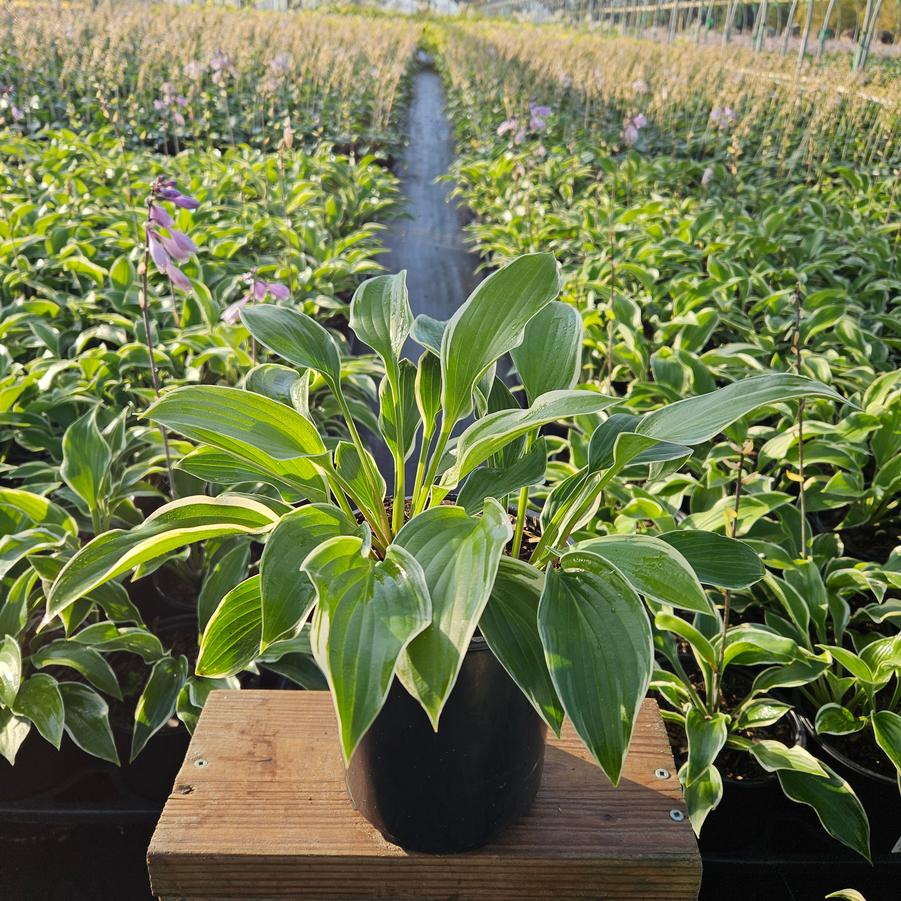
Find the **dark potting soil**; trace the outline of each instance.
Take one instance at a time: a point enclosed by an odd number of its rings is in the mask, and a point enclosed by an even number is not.
[[[894,778],[896,771],[892,763],[875,742],[872,733],[868,728],[859,732],[846,735],[825,735],[819,737],[820,744],[830,747],[849,760],[861,767],[889,778]]]
[[[726,746],[720,751],[715,763],[724,779],[740,782],[773,778],[772,774],[763,769],[752,755]],[[796,720],[786,715],[770,726],[754,729],[740,730],[737,734],[748,739],[757,740],[765,739],[778,741],[790,747],[798,743],[799,735]],[[676,723],[664,721],[671,748],[678,768],[686,762],[688,750],[687,738],[683,729]],[[739,705],[747,694],[747,686],[736,687],[727,680],[723,686],[723,710],[727,713]],[[695,689],[704,689],[699,675],[688,671]]]
[[[725,746],[717,757],[715,763],[724,779],[741,782],[771,778],[773,775],[764,770],[750,754]],[[796,743],[797,734],[791,721],[784,717],[772,725],[761,729],[740,730],[737,734],[750,739],[766,739],[778,741],[790,747]],[[687,740],[684,732],[677,724],[667,721],[665,725],[671,747],[678,769],[687,761]]]

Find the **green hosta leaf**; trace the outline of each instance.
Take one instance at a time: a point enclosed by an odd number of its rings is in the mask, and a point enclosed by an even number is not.
[[[89,646],[95,650],[106,652],[124,652],[137,654],[147,663],[160,659],[165,653],[158,637],[142,627],[119,627],[111,622],[101,622],[87,626],[72,637],[72,641]]]
[[[711,439],[730,425],[758,407],[805,397],[822,397],[844,403],[844,399],[832,389],[818,382],[796,375],[784,373],[772,373],[741,380],[711,393],[685,399],[669,405],[644,416],[634,431],[648,436],[684,445],[692,446]]]
[[[415,341],[437,358],[440,357],[442,341],[448,322],[435,319],[425,314],[421,314],[416,317],[411,331],[411,335]],[[439,375],[440,373],[440,359],[439,362]]]
[[[570,552],[560,559],[560,568],[548,570],[538,613],[539,629],[553,683],[567,715],[585,744],[613,783],[618,783],[641,703],[647,693],[653,662],[651,629],[643,604],[623,575],[601,557],[584,552]]]
[[[710,717],[706,717],[693,707],[686,716],[685,729],[688,742],[688,758],[682,778],[683,784],[688,786],[704,776],[713,765],[725,744],[728,734],[728,718],[724,713],[718,713]]]
[[[748,665],[780,663],[787,663],[799,657],[800,652],[795,641],[780,635],[764,626],[751,623],[744,623],[730,628],[726,638],[725,649],[723,656],[723,668],[733,663]]]
[[[756,740],[749,743],[748,750],[762,767],[769,772],[777,772],[781,770],[789,770],[827,779],[828,774],[823,764],[799,744],[789,747],[780,742],[771,740]]]
[[[380,275],[364,281],[356,290],[351,301],[349,315],[350,327],[361,341],[377,353],[384,362],[392,380],[396,380],[402,350],[412,328],[414,319],[410,308],[406,284],[406,270],[393,275]]]
[[[105,502],[112,458],[112,453],[97,425],[96,418],[97,407],[84,415],[67,428],[62,440],[63,459],[60,469],[60,475],[69,487],[85,504],[90,512],[94,512]]]
[[[354,500],[369,516],[371,520],[378,522],[384,510],[384,501],[386,489],[385,480],[378,471],[374,458],[369,451],[364,450],[370,464],[370,470],[375,476],[376,484],[368,477],[366,468],[355,445],[342,441],[338,445],[335,455],[335,468],[344,481],[348,483]]]
[[[379,385],[379,399],[380,403],[379,424],[382,436],[388,446],[393,452],[399,450],[403,459],[407,459],[414,449],[415,437],[419,424],[419,419],[415,396],[415,381],[417,373],[416,367],[409,360],[401,360],[396,378],[401,397],[401,408],[399,417],[390,385],[386,376]],[[398,418],[402,428],[398,430]]]
[[[432,615],[430,625],[409,644],[399,661],[397,674],[410,694],[419,700],[437,732],[440,713],[456,682],[463,659],[489,598],[504,545],[512,538],[512,528],[507,515],[497,502],[488,499],[481,517],[469,516],[462,508],[451,506],[435,507],[410,520],[396,536],[394,543],[410,553],[421,565],[431,601]]]
[[[211,678],[221,678],[235,675],[243,670],[259,656],[262,626],[260,575],[255,575],[242,582],[226,594],[213,614],[203,634],[195,670],[196,675]]]
[[[792,800],[813,807],[826,832],[870,861],[870,828],[865,811],[849,784],[828,767],[823,765],[827,778],[804,771],[785,768],[776,771],[784,794]]]
[[[17,694],[13,708],[14,713],[31,721],[45,739],[58,749],[62,739],[64,723],[64,711],[62,697],[56,680],[47,674],[37,673],[28,678],[22,685]]]
[[[580,372],[583,331],[581,315],[575,307],[554,300],[534,316],[525,328],[522,343],[511,350],[511,355],[531,405],[539,396],[549,391],[570,389],[576,384]]]
[[[763,698],[756,698],[743,705],[736,719],[736,728],[743,729],[761,728],[775,723],[791,709],[791,705],[765,697]]]
[[[879,710],[872,715],[872,725],[875,738],[877,743],[891,761],[901,775],[901,715],[893,711],[885,710]]]
[[[822,706],[817,712],[815,722],[815,727],[817,734],[833,734],[840,735],[852,733],[859,731],[866,725],[867,721],[865,717],[856,717],[851,711],[837,703],[830,703]]]
[[[523,487],[537,485],[544,481],[547,467],[548,451],[545,439],[540,438],[526,454],[505,468],[495,468],[487,467],[474,470],[467,479],[457,498],[457,504],[471,514],[481,509],[485,499],[489,497],[499,499],[516,491]]]
[[[49,526],[59,526],[74,537],[78,532],[78,528],[74,519],[61,507],[44,497],[21,489],[7,488],[0,488],[0,511],[11,511],[22,515],[34,523]]]
[[[440,362],[436,356],[430,353],[423,353],[418,362],[415,383],[415,395],[416,403],[426,434],[430,435],[434,430],[440,408],[441,396],[441,369]]]
[[[679,775],[684,785],[683,795],[692,827],[696,835],[700,835],[704,822],[711,811],[716,808],[722,799],[723,789],[722,777],[715,765],[709,767],[690,783],[684,784],[684,775],[687,768],[687,764],[681,768]]]
[[[530,565],[514,558],[502,555],[491,595],[480,620],[479,627],[490,648],[512,678],[555,734],[559,736],[564,721],[564,713],[549,673],[538,629],[538,608],[544,585],[544,574]]]
[[[32,568],[22,572],[13,582],[9,588],[6,600],[0,603],[0,639],[10,636],[15,639],[25,627],[28,617],[29,599],[39,576]]]
[[[246,576],[250,558],[250,544],[246,541],[241,541],[234,546],[226,549],[215,558],[203,581],[197,602],[198,630],[203,632],[212,614],[226,593],[238,585]]]
[[[284,478],[276,478],[270,469],[264,469],[212,447],[202,445],[176,462],[176,468],[212,484],[233,487],[242,483],[262,483],[276,488],[285,500],[292,503],[305,498],[313,502],[321,502],[327,499],[325,484],[318,472],[309,482],[302,480],[298,474],[286,474]],[[276,469],[281,465],[273,461]]]
[[[588,457],[588,472],[599,472],[612,466],[614,459],[614,449],[619,434],[633,432],[635,427],[642,417],[629,414],[619,413],[613,413],[596,428],[592,434],[589,444]]]
[[[764,568],[759,558],[749,546],[741,541],[710,532],[685,529],[662,533],[659,538],[672,546],[687,560],[701,583],[737,590],[748,587],[764,577]]]
[[[30,658],[33,666],[39,669],[43,669],[49,666],[62,666],[75,670],[103,693],[121,700],[122,696],[116,675],[109,664],[97,650],[73,640],[59,639],[41,647]]]
[[[301,565],[308,554],[325,541],[336,536],[360,536],[364,530],[360,525],[336,506],[321,504],[302,507],[284,516],[267,539],[260,564],[262,605],[262,650],[306,619],[315,601],[315,591],[307,574],[301,571]]]
[[[753,684],[753,692],[763,692],[782,687],[798,687],[816,680],[829,668],[829,659],[803,659],[794,661],[788,664],[769,668],[759,673],[755,678]]]
[[[442,405],[447,422],[452,424],[472,411],[472,393],[481,374],[500,357],[521,343],[524,329],[531,319],[554,299],[559,292],[560,282],[556,261],[550,253],[522,255],[484,280],[450,319],[443,334],[440,352],[442,375]]]
[[[635,534],[626,536],[612,535],[587,540],[576,545],[576,549],[591,552],[605,559],[619,570],[638,592],[653,600],[677,607],[715,616],[715,610],[690,565],[680,553],[667,543],[649,535]]]
[[[715,649],[708,639],[695,627],[681,618],[668,613],[658,613],[655,617],[654,624],[657,629],[673,633],[686,641],[695,653],[698,659],[711,667],[716,667],[717,655]]]
[[[265,505],[251,499],[237,496],[223,496],[216,498],[198,496],[176,500],[158,509],[139,526],[130,531],[114,530],[94,538],[68,562],[54,582],[48,597],[48,617],[55,616],[76,600],[108,581],[138,565],[155,559],[187,545],[210,538],[242,534],[259,534],[270,530],[278,520],[278,515]]]
[[[442,488],[451,490],[469,473],[515,439],[547,423],[598,412],[618,402],[616,398],[610,398],[592,392],[576,390],[550,392],[539,398],[529,409],[503,410],[489,414],[470,425],[460,436],[457,442],[453,464],[444,474],[441,480]]]
[[[296,383],[300,380],[301,376],[296,369],[279,364],[271,363],[265,363],[257,366],[248,373],[245,383],[246,389],[255,393],[261,394],[271,399],[290,406],[295,406],[294,402],[296,389]]]
[[[8,761],[10,765],[14,765],[18,751],[30,732],[31,724],[28,719],[16,715],[9,709],[2,707],[0,711],[0,755]]]
[[[135,708],[135,723],[131,746],[130,759],[134,760],[145,746],[148,740],[174,715],[178,696],[185,684],[189,674],[189,665],[186,657],[180,656],[179,658],[165,657],[156,662]]]
[[[21,652],[18,642],[12,636],[6,635],[0,643],[0,700],[6,707],[12,707],[22,681],[22,659]]]
[[[119,760],[108,719],[109,709],[103,698],[90,688],[80,683],[63,682],[58,685],[63,701],[65,718],[64,725],[65,731],[76,745],[87,753],[118,765]]]
[[[857,679],[870,685],[876,685],[876,676],[868,665],[861,657],[842,647],[830,645],[821,645],[836,661]]]
[[[368,547],[362,538],[338,537],[327,541],[308,556],[303,567],[317,589],[317,604],[313,619],[311,642],[316,661],[327,677],[337,715],[343,755],[346,763],[384,703],[402,651],[431,621],[431,608],[428,589],[422,569],[410,552],[395,544],[389,547],[383,561],[376,562],[367,557]]]
[[[325,499],[326,487],[319,467],[312,458],[320,457],[327,451],[314,425],[294,409],[258,394],[224,386],[193,385],[177,388],[161,397],[144,415],[192,440],[205,443],[279,480]]]
[[[41,552],[58,548],[65,543],[65,534],[56,527],[29,529],[12,535],[0,536],[0,580],[4,579],[14,566],[27,557]]]
[[[597,472],[601,463],[606,470],[598,486],[602,487],[607,484],[618,474],[629,465],[647,464],[678,460],[683,460],[691,454],[691,449],[685,446],[655,439],[647,436],[628,431],[621,431],[614,436],[612,455],[608,456],[605,446],[597,446],[607,441],[595,443],[594,437],[589,446],[589,472]],[[598,428],[603,429],[610,420]],[[610,432],[604,432],[605,438]]]
[[[312,318],[293,308],[267,304],[244,307],[241,311],[241,321],[259,343],[300,369],[310,369],[322,374],[332,387],[339,385],[341,374],[340,358],[334,340],[326,329]]]

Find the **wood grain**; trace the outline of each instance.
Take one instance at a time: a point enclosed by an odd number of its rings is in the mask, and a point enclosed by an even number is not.
[[[700,885],[701,861],[688,821],[674,822],[669,811],[684,809],[663,725],[653,700],[644,702],[620,786],[613,788],[567,724],[560,739],[549,739],[543,782],[532,810],[492,845],[470,854],[443,856],[412,854],[388,843],[349,805],[330,695],[314,692],[218,691],[211,694],[147,853],[154,894],[171,901],[296,898],[323,901],[588,901],[592,899],[695,899]],[[666,780],[654,775],[661,767],[674,774]]]

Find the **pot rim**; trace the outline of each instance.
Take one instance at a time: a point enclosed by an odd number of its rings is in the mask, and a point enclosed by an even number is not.
[[[776,773],[764,772],[763,776],[756,776],[749,779],[737,780],[723,775],[723,782],[731,787],[735,787],[739,789],[750,789],[774,784],[778,779]],[[793,747],[799,745],[806,750],[807,742],[807,736],[801,715],[795,709],[789,709],[781,719],[788,719],[792,721],[795,734],[795,741]]]
[[[832,745],[829,740],[830,736],[821,736],[816,732],[814,724],[806,714],[798,714],[799,719],[810,738],[814,741],[835,761],[846,767],[853,772],[863,777],[868,778],[878,783],[894,787],[896,783],[896,779],[871,769],[851,759]]]

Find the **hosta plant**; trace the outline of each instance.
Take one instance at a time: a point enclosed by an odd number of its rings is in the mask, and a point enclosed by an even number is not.
[[[116,763],[120,762],[110,723],[108,699],[123,701],[123,686],[106,656],[125,653],[139,656],[144,664],[157,664],[166,657],[160,639],[147,630],[124,588],[115,582],[101,585],[58,612],[49,608],[45,592],[78,545],[77,521],[55,502],[21,489],[4,488],[0,490],[0,754],[12,765],[23,743],[34,730],[58,750],[65,732],[78,747],[89,754]],[[134,742],[140,749],[150,734],[140,716],[135,726]],[[187,660],[182,658],[177,665],[187,670]]]
[[[742,622],[723,631],[717,617],[697,613],[691,621],[663,609],[655,616],[655,645],[668,666],[655,671],[652,686],[665,706],[662,714],[684,741],[686,758],[678,773],[691,822],[698,835],[708,815],[723,800],[723,751],[748,756],[758,769],[775,774],[786,797],[813,808],[827,832],[869,859],[870,830],[867,815],[849,783],[799,744],[783,742],[762,732],[783,720],[792,707],[777,695],[779,690],[814,682],[829,666],[829,653],[813,653],[767,625]],[[748,581],[731,572],[729,587],[746,588]],[[749,562],[751,572],[756,561],[752,553]],[[751,678],[750,667],[761,667]]]
[[[581,339],[581,318],[558,300],[558,265],[549,253],[522,256],[484,280],[447,323],[412,315],[403,274],[371,278],[357,290],[350,308],[350,327],[383,361],[378,430],[394,466],[390,493],[343,394],[338,353],[331,335],[307,315],[286,306],[262,305],[242,309],[242,321],[255,340],[303,375],[314,373],[325,382],[345,420],[348,438],[328,449],[300,403],[281,402],[249,391],[214,385],[183,386],[165,393],[146,414],[152,421],[201,445],[241,482],[250,471],[287,486],[280,500],[234,492],[177,499],[131,531],[113,530],[93,539],[60,573],[51,591],[52,608],[62,610],[96,587],[150,561],[207,538],[245,534],[264,544],[258,570],[225,595],[206,626],[195,671],[205,677],[227,677],[254,665],[279,645],[309,646],[332,692],[344,758],[348,759],[380,710],[395,676],[422,707],[436,729],[476,629],[538,711],[556,733],[566,715],[612,782],[618,782],[637,713],[651,678],[653,656],[651,622],[643,600],[710,614],[714,611],[689,560],[667,542],[643,537],[569,544],[571,533],[593,513],[602,491],[628,466],[666,472],[731,423],[760,406],[812,394],[841,399],[827,386],[789,374],[767,374],[639,416],[614,413],[619,399],[578,383]],[[530,488],[545,483],[549,446],[540,433],[546,424],[591,415],[598,424],[586,464],[549,493],[538,520],[528,517]],[[515,395],[494,375],[495,366],[509,352],[524,390]],[[410,336],[425,349],[416,364],[401,355]]]

